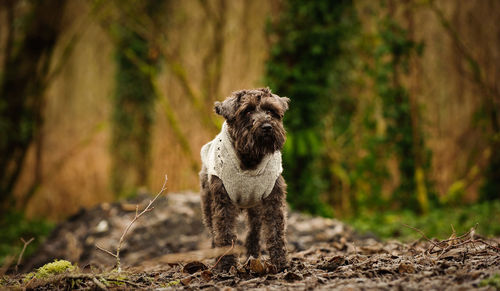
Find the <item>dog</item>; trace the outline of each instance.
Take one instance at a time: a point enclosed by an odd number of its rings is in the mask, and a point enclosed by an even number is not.
[[[284,269],[288,263],[286,245],[286,184],[282,174],[281,150],[286,139],[286,133],[282,122],[284,114],[288,109],[289,98],[273,94],[269,88],[236,91],[222,102],[215,102],[215,112],[225,118],[221,132],[210,142],[201,148],[202,166],[200,177],[203,220],[212,237],[212,247],[225,247],[236,243],[235,223],[238,215],[242,210],[247,212],[249,228],[245,243],[248,257],[258,258],[260,254],[260,239],[262,226],[271,263],[277,271]],[[237,264],[235,255],[227,255],[220,258],[217,268],[226,271]]]

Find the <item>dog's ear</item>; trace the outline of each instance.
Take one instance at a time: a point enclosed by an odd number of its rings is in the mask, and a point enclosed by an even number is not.
[[[278,99],[281,106],[282,106],[283,112],[287,111],[289,109],[289,105],[290,99],[287,97],[281,97],[277,95],[274,94],[272,95]]]
[[[239,91],[233,92],[233,94],[225,100],[222,102],[215,102],[215,106],[214,107],[216,114],[223,116],[226,120],[232,120],[235,116],[236,111],[238,107],[242,96],[243,96],[248,92],[245,90],[241,90]]]
[[[281,102],[285,112],[287,110],[289,109],[289,105],[290,99],[287,97],[280,97],[280,102]]]

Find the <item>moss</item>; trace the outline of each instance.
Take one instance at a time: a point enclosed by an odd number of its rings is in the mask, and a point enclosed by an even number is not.
[[[167,283],[168,288],[169,287],[178,285],[180,282],[180,280],[173,280],[175,281],[171,281]]]
[[[29,281],[34,277],[40,279],[48,278],[48,277],[66,272],[70,272],[75,270],[76,266],[72,265],[72,263],[66,260],[59,260],[55,259],[54,262],[48,263],[41,267],[36,270],[38,271],[29,273],[25,276],[24,281]]]
[[[480,282],[480,286],[483,287],[487,286],[491,286],[497,289],[498,290],[500,290],[500,274],[495,274],[495,275],[488,277],[490,278],[485,279]]]

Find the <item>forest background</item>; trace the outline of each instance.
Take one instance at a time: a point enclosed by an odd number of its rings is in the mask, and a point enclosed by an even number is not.
[[[423,229],[430,235],[449,233],[451,223],[459,232],[477,224],[484,235],[500,235],[500,83],[500,2],[495,0],[453,1],[444,0],[358,1],[246,0],[239,1],[217,0],[181,1],[177,0],[138,1],[1,0],[0,9],[0,215],[0,257],[21,247],[20,237],[43,237],[58,222],[77,212],[79,208],[156,191],[167,173],[169,192],[198,190],[199,149],[217,133],[223,121],[213,113],[213,102],[224,98],[237,89],[269,86],[275,93],[292,99],[284,121],[289,135],[283,151],[285,175],[288,185],[288,201],[293,209],[350,221],[359,231],[369,231],[384,237],[405,236],[414,231],[403,227],[404,223]]]

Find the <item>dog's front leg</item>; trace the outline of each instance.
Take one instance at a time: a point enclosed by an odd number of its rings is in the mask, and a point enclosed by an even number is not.
[[[208,176],[204,167],[200,173],[201,189],[201,199],[202,209],[203,221],[205,225],[209,230],[212,242],[212,247],[215,247],[213,227],[212,221],[213,215],[212,216],[213,202],[212,193],[210,192]]]
[[[247,209],[249,228],[250,228],[248,232],[245,244],[247,251],[247,257],[253,256],[254,258],[258,258],[260,254],[260,236],[262,221],[261,212],[262,214],[262,206],[260,205],[255,206],[255,207]]]
[[[278,272],[282,270],[287,266],[286,233],[286,183],[281,175],[276,182],[272,192],[263,200],[263,211],[262,216],[264,223],[264,231],[268,250],[272,264],[276,266]]]
[[[235,224],[238,213],[238,209],[234,203],[232,202],[223,185],[222,180],[213,175],[210,186],[210,190],[213,196],[213,217],[212,221],[214,234],[215,246],[220,247],[230,246],[236,243]],[[221,270],[227,271],[234,265],[236,265],[236,259],[235,255],[227,255],[222,257],[217,267]]]

